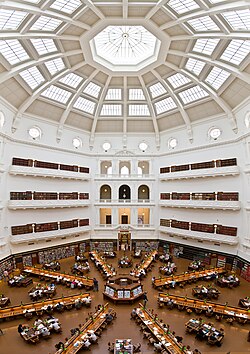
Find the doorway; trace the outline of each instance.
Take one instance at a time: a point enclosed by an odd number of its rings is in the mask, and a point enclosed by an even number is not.
[[[121,218],[121,224],[128,224],[128,215],[122,215]]]
[[[111,215],[106,215],[106,225],[111,225],[112,223],[112,219]]]

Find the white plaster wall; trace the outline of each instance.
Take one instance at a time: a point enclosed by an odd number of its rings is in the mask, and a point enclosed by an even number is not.
[[[237,227],[240,240],[239,246],[216,246],[211,243],[202,243],[192,240],[182,241],[187,244],[239,255],[244,258],[249,259],[249,248],[243,245],[250,245],[250,130],[247,130],[244,121],[245,116],[250,109],[250,103],[246,102],[235,110],[238,127],[238,133],[233,132],[229,118],[222,116],[217,116],[193,124],[193,143],[189,141],[185,128],[174,129],[161,134],[161,141],[160,150],[156,148],[154,134],[130,134],[127,138],[127,148],[124,153],[122,138],[119,134],[106,135],[96,134],[93,150],[89,146],[89,134],[79,130],[65,127],[60,142],[56,141],[57,126],[53,123],[44,121],[36,117],[24,116],[19,127],[15,133],[11,132],[11,124],[15,112],[3,102],[0,102],[0,109],[6,115],[6,121],[0,133],[0,203],[0,238],[10,238],[10,226],[36,222],[45,222],[78,218],[89,218],[92,227],[99,223],[99,217],[98,208],[93,205],[99,198],[99,189],[102,184],[109,184],[113,189],[112,199],[118,199],[118,190],[120,185],[127,184],[132,188],[132,199],[137,199],[137,190],[140,184],[147,184],[150,188],[150,198],[156,202],[156,206],[152,208],[150,223],[155,225],[157,231],[149,231],[143,230],[133,231],[133,238],[168,238],[165,234],[158,234],[159,218],[171,218],[196,222],[215,223]],[[13,211],[6,207],[10,191],[25,191],[27,190],[68,192],[66,191],[89,192],[91,205],[84,208],[79,208],[24,210]],[[239,192],[241,207],[240,211],[163,208],[157,205],[160,192],[197,192],[226,191]],[[13,156],[69,164],[85,166],[90,168],[90,181],[66,180],[26,176],[12,176],[8,172]],[[167,181],[163,182],[158,180],[160,167],[218,159],[232,158],[236,156],[240,170],[240,175],[222,177]],[[93,179],[100,173],[100,161],[112,159],[114,166],[113,173],[118,173],[119,161],[131,161],[132,174],[137,172],[138,161],[146,160],[150,162],[150,174],[154,175],[157,180],[145,181],[102,181]],[[7,245],[0,247],[0,259],[13,252],[19,252],[51,246],[55,244],[77,241],[87,237],[108,239],[117,237],[117,231],[93,230],[76,238],[72,237],[65,240],[54,240],[49,243],[41,241],[33,245]],[[43,133],[40,141],[30,139],[27,132],[30,127],[35,125],[39,126]],[[222,136],[216,141],[211,141],[208,137],[208,130],[213,126],[221,128]],[[172,137],[178,138],[178,146],[173,150],[168,150],[167,141]],[[72,139],[77,136],[83,140],[83,146],[77,150],[72,147]],[[138,144],[142,141],[148,142],[149,147],[145,154],[138,149]],[[104,141],[110,141],[112,145],[110,151],[104,152],[101,147]],[[169,238],[170,242],[180,242],[180,239]],[[117,214],[117,207],[113,207],[112,216]]]

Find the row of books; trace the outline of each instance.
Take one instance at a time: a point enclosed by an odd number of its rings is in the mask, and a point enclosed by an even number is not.
[[[237,227],[226,226],[215,224],[208,224],[192,222],[175,220],[173,219],[160,219],[160,226],[169,227],[188,230],[203,232],[208,233],[212,233],[221,234],[229,236],[237,236]]]
[[[175,192],[171,192],[169,193],[161,193],[160,195],[160,199],[163,200],[207,200],[228,201],[238,201],[239,199],[239,193],[237,192],[208,192],[204,193],[204,192],[200,193],[196,192],[180,192],[182,193]]]
[[[10,200],[80,200],[89,199],[89,193],[73,192],[42,192],[30,191],[26,191],[24,192],[10,192]]]
[[[25,234],[36,232],[42,232],[71,228],[80,227],[89,225],[89,219],[73,219],[75,220],[71,220],[56,222],[58,221],[45,223],[35,224],[37,223],[24,225],[12,226],[11,229],[12,235],[16,235]]]
[[[205,169],[219,167],[237,166],[237,159],[235,158],[230,158],[228,159],[224,159],[214,160],[196,163],[186,164],[182,165],[170,166],[160,168],[160,174],[164,173],[177,172],[190,170]]]

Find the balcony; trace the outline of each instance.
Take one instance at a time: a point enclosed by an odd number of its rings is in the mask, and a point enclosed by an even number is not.
[[[29,176],[38,177],[51,178],[64,179],[85,180],[89,180],[90,178],[89,174],[87,173],[76,172],[57,169],[51,169],[34,167],[11,165],[9,169],[9,174],[14,175],[18,175]]]
[[[40,209],[63,208],[82,207],[86,207],[90,205],[90,201],[89,199],[65,200],[61,200],[57,199],[59,200],[9,200],[8,203],[8,208],[13,210],[24,209]]]
[[[227,167],[217,167],[205,169],[197,169],[191,170],[191,169],[183,171],[179,171],[167,173],[163,173],[159,175],[159,179],[162,181],[173,180],[183,179],[202,178],[212,177],[231,176],[240,175],[240,170],[238,166],[229,166]]]
[[[176,237],[184,239],[191,239],[201,241],[205,241],[212,242],[218,244],[220,244],[237,245],[239,241],[239,237],[237,236],[228,236],[214,233],[196,232],[198,231],[186,230],[178,229],[170,227],[160,226],[159,229],[160,232],[168,234],[168,236],[172,237]]]
[[[144,180],[150,181],[150,180],[154,181],[156,179],[154,175],[152,174],[130,174],[126,175],[122,174],[96,174],[95,176],[95,180],[117,180],[126,180],[137,181]]]
[[[159,200],[159,205],[163,207],[179,208],[183,208],[206,209],[213,209],[232,210],[240,210],[241,206],[240,202],[238,201],[232,201],[226,200],[228,201],[208,200],[181,200],[177,199],[179,200]]]
[[[155,204],[154,200],[146,199],[124,199],[100,199],[95,201],[94,205],[99,205],[104,206],[102,205],[120,206],[126,204],[126,206],[144,205],[151,206],[155,205]]]
[[[45,241],[53,239],[61,238],[70,237],[78,235],[83,234],[90,231],[91,229],[89,225],[86,226],[78,227],[71,229],[66,230],[66,229],[51,231],[33,233],[16,235],[11,235],[10,238],[10,242],[13,244],[27,243],[37,241]]]
[[[155,231],[155,229],[154,225],[148,224],[96,224],[94,228],[94,230],[116,230],[120,231],[125,230],[139,230],[143,229]]]

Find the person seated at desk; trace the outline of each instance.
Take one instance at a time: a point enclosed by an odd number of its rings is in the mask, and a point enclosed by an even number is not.
[[[195,337],[197,339],[203,340],[206,336],[206,333],[202,330],[204,329],[200,328],[197,333]]]
[[[46,337],[50,336],[50,332],[48,328],[42,324],[38,325],[40,326],[37,326],[37,330],[42,337]]]
[[[114,349],[115,343],[112,343],[112,345],[109,341],[108,346],[108,351],[114,353]]]
[[[81,343],[82,343],[82,348],[84,349],[88,349],[91,345],[91,343],[88,338],[84,338],[86,339],[83,339]]]
[[[139,353],[141,350],[141,343],[139,343],[134,345],[133,346],[133,352],[135,353]]]
[[[210,317],[212,316],[214,312],[212,306],[208,306],[207,310],[206,311],[206,315]]]
[[[35,328],[36,327],[43,323],[44,322],[40,319],[36,319],[34,323]]]
[[[154,350],[158,352],[161,352],[163,348],[162,343],[160,342],[156,343],[158,342],[154,343],[154,347],[155,349]]]
[[[208,289],[207,288],[203,286],[202,288],[201,286],[201,293],[206,294],[208,294]]]
[[[57,351],[61,349],[64,351],[65,349],[64,343],[60,341],[60,342],[55,345],[55,347],[57,350]]]
[[[131,317],[132,319],[136,317],[137,313],[136,308],[132,308],[134,309],[131,311]]]
[[[59,302],[59,303],[55,305],[55,309],[60,312],[62,312],[64,309],[64,304],[61,302]]]
[[[49,330],[53,330],[57,333],[61,332],[61,328],[60,324],[57,319],[55,320],[50,320],[50,322],[48,321]]]
[[[105,318],[108,323],[112,322],[113,320],[113,316],[109,313],[107,314],[106,314]]]
[[[98,339],[98,338],[94,331],[88,331],[88,340],[92,343],[96,343]]]

